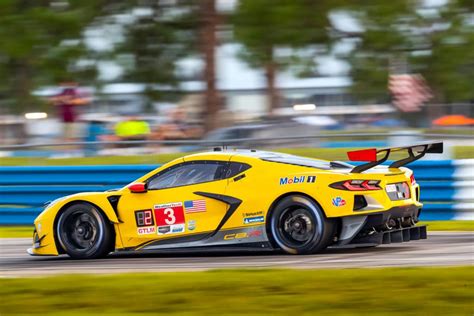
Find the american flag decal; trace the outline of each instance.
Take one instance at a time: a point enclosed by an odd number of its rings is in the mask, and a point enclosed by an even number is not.
[[[186,213],[201,212],[207,211],[206,210],[206,204],[205,200],[190,200],[184,202],[185,210]]]

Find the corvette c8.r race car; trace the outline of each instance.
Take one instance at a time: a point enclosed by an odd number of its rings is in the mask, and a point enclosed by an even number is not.
[[[278,153],[252,150],[226,150],[216,147],[213,152],[194,154],[169,162],[121,189],[103,192],[81,193],[58,199],[50,203],[34,222],[35,227],[33,245],[28,251],[32,255],[57,255],[65,253],[74,258],[99,258],[115,251],[158,251],[168,249],[187,249],[200,247],[229,248],[247,248],[251,247],[275,249],[291,254],[309,254],[318,252],[328,247],[365,247],[396,242],[426,239],[426,226],[416,226],[422,206],[419,200],[420,190],[412,171],[403,166],[429,153],[442,153],[443,143],[431,143],[405,147],[361,150],[348,152],[349,160],[365,162],[354,165],[343,162],[319,160]],[[393,162],[388,166],[379,166],[395,151],[406,151],[406,158]]]

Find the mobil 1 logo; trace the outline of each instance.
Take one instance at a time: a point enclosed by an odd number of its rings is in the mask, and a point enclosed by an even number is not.
[[[296,184],[301,183],[305,183],[303,182],[310,183],[314,183],[316,180],[316,176],[310,175],[312,176],[302,176],[284,177],[280,178],[280,185]]]

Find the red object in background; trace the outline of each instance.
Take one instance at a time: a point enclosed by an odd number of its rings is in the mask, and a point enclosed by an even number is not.
[[[77,89],[73,88],[65,88],[57,97],[59,102],[58,104],[61,117],[63,122],[68,123],[72,123],[76,121],[76,114],[74,108],[75,104],[74,99],[78,97]]]
[[[368,149],[353,151],[348,152],[347,154],[350,161],[365,161],[369,162],[376,161],[377,159],[377,151],[374,147],[373,149]]]
[[[74,86],[65,86],[60,93],[52,97],[52,101],[58,106],[59,114],[61,118],[64,123],[73,123],[77,121],[77,116],[75,106],[87,104],[90,101]]]
[[[432,122],[434,125],[443,126],[459,126],[474,125],[474,119],[467,117],[463,115],[448,115],[440,117]]]

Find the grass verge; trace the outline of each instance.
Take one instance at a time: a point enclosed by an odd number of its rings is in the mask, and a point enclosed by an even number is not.
[[[166,154],[132,156],[103,156],[93,157],[71,158],[64,158],[52,159],[37,157],[4,157],[1,159],[0,166],[46,166],[51,165],[55,166],[70,165],[76,165],[131,164],[162,164],[190,153],[166,153]],[[355,148],[279,148],[274,151],[327,160],[347,160],[347,152]],[[453,159],[461,159],[474,158],[474,146],[456,146],[453,151]],[[406,155],[403,153],[394,153],[390,159],[400,159]]]
[[[223,270],[203,272],[125,274],[104,276],[74,275],[39,278],[0,279],[0,314],[5,315],[25,314],[46,315],[102,315],[107,314],[152,315],[331,315],[472,315],[474,311],[474,276],[472,267],[450,268],[404,268],[325,270]]]
[[[33,226],[0,226],[0,238],[32,238],[33,234]]]
[[[428,231],[467,231],[474,232],[474,221],[430,221],[428,222],[422,222],[419,224],[428,224]],[[33,227],[29,226],[0,226],[0,238],[21,238],[26,237],[28,238],[32,237]]]
[[[422,222],[419,224],[424,224],[428,225],[428,231],[463,231],[474,232],[474,221],[470,220],[458,221],[455,220],[451,221],[436,221]]]

